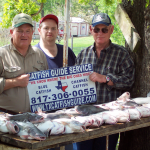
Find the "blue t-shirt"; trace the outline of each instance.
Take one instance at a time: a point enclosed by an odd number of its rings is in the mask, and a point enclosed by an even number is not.
[[[58,52],[56,56],[57,57],[51,57],[46,54],[41,48],[39,43],[34,46],[42,50],[44,53],[46,57],[48,64],[49,69],[59,68],[63,67],[63,45],[57,44],[56,43],[58,51]],[[68,66],[72,66],[76,63],[75,62],[76,57],[72,50],[68,47]]]

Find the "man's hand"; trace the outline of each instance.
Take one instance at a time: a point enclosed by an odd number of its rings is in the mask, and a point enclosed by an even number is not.
[[[22,74],[24,75],[21,75],[15,78],[10,79],[6,79],[5,81],[5,85],[4,90],[7,90],[11,88],[18,87],[26,87],[27,86],[29,81],[29,76],[31,75],[27,74]]]
[[[104,75],[99,74],[95,72],[92,73],[92,75],[91,73],[89,77],[91,81],[96,82],[102,83],[106,83],[106,76]]]
[[[20,75],[20,76],[13,79],[12,80],[15,86],[24,87],[26,87],[28,85],[29,79],[29,74],[22,74],[24,75]]]
[[[90,80],[94,82],[105,83],[106,83],[106,76],[104,75],[99,74],[95,72],[93,72],[93,73],[89,75]],[[114,85],[112,81],[110,80],[107,84],[107,85],[112,86]]]

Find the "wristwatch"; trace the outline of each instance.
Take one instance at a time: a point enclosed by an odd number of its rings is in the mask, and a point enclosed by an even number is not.
[[[107,75],[106,78],[106,85],[110,80],[110,79]]]

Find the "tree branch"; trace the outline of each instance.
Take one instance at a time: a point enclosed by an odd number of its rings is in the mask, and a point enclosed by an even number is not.
[[[38,12],[34,14],[31,14],[31,17],[38,15],[41,11],[43,7],[44,3],[41,3],[40,6],[40,8]]]

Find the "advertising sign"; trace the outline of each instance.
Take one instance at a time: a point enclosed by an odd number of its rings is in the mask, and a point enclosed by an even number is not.
[[[75,66],[60,68],[54,69],[35,72],[31,72],[28,87],[27,85],[29,95],[30,105],[31,111],[34,112],[38,110],[39,107],[43,111],[47,111],[59,109],[69,107],[73,107],[73,106],[96,102],[96,92],[95,83],[93,82],[89,79],[89,75],[93,72],[93,69],[92,64],[85,64],[83,65]]]

